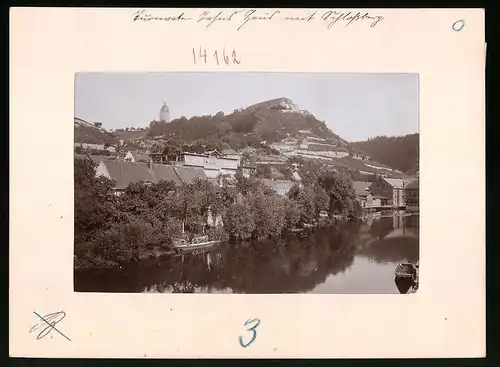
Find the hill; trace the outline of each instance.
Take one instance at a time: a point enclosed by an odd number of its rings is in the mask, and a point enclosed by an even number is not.
[[[211,116],[194,116],[189,119],[182,117],[167,123],[152,121],[147,136],[152,137],[165,137],[171,140],[193,143],[199,143],[218,148],[231,148],[236,150],[248,147],[258,147],[263,144],[270,144],[290,136],[299,137],[306,136],[319,136],[339,146],[346,146],[347,142],[328,129],[325,122],[317,120],[313,115],[306,111],[300,110],[291,100],[284,98],[280,98],[253,105],[241,110],[236,110],[232,113],[227,115],[221,112]]]
[[[75,117],[74,120],[74,142],[77,143],[98,144],[102,144],[115,145],[119,143],[119,139],[111,133],[102,128],[94,126],[94,125],[82,119]]]
[[[411,175],[415,174],[419,169],[419,133],[398,137],[394,137],[380,136],[363,141],[354,142],[349,145],[356,150],[363,152],[372,157],[374,160]]]

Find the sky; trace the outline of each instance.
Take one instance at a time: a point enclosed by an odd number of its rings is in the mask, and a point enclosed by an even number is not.
[[[349,141],[358,141],[382,135],[399,136],[418,132],[419,123],[418,74],[276,73],[207,72],[203,73],[78,73],[75,77],[75,116],[90,122],[100,121],[106,129],[147,127],[152,120],[159,120],[159,110],[165,101],[169,107],[171,119],[212,114],[219,112],[230,113],[237,109],[271,99],[283,97],[291,99],[300,109],[309,110],[318,120],[323,121],[336,134]]]

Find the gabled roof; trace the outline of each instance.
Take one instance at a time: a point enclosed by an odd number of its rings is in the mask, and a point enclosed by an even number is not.
[[[367,196],[370,192],[368,191],[370,187],[372,184],[372,182],[360,181],[354,181],[353,183],[353,187],[357,196]]]
[[[271,176],[275,179],[281,179],[285,177],[282,173],[278,171],[275,167],[271,167]]]
[[[134,158],[136,162],[142,161],[147,162],[149,161],[149,156],[147,153],[138,151],[131,151],[131,153]]]
[[[116,181],[115,188],[118,189],[125,189],[129,184],[137,182],[156,182],[147,164],[134,162],[118,161],[106,160],[101,162],[106,168],[111,178]]]
[[[168,181],[172,181],[177,185],[181,183],[181,180],[176,173],[173,166],[166,165],[160,164],[153,164],[151,169],[153,176],[153,178],[156,180],[153,182],[157,182],[163,180]]]
[[[224,153],[222,153],[217,150],[211,150],[213,151],[208,151],[204,153],[207,155],[215,155],[220,156]]]
[[[185,155],[198,156],[204,157],[208,157],[208,154],[203,154],[188,152],[184,152],[181,154]]]
[[[404,179],[386,178],[382,178],[387,182],[394,188],[401,189],[406,188],[406,186],[413,180],[411,179]]]
[[[89,155],[89,156],[93,161],[97,162],[111,160],[118,160],[119,158],[115,156],[111,156],[97,155]]]
[[[207,177],[204,172],[203,168],[195,167],[191,167],[177,166],[173,168],[177,174],[184,183],[190,183],[197,179],[206,179]]]

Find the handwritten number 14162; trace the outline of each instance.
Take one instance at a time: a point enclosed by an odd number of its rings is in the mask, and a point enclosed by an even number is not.
[[[235,49],[231,52],[230,56],[226,54],[226,49],[223,47],[222,52],[216,50],[210,55],[217,64],[218,65],[225,63],[226,65],[233,64],[240,64],[241,60],[237,56]],[[209,57],[207,54],[207,50],[200,47],[197,53],[194,47],[192,49],[194,65],[200,62],[207,64]]]

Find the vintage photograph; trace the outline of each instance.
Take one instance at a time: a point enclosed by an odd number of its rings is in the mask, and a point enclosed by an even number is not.
[[[76,73],[75,78],[74,144],[74,292],[162,293],[305,294],[410,294],[419,290],[419,74],[377,73],[248,73],[230,72],[170,73]]]

